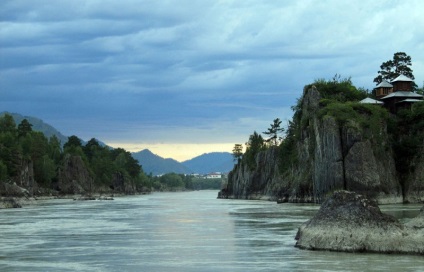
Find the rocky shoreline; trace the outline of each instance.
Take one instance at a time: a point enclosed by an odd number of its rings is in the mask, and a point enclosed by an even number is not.
[[[301,225],[295,238],[297,241],[295,246],[302,249],[335,251],[346,252],[365,252],[386,253],[413,254],[424,255],[424,206],[420,211],[419,215],[405,224],[400,223],[396,218],[381,212],[376,202],[356,193],[347,191],[336,191],[334,195],[325,201],[318,212],[313,218]]]
[[[41,200],[62,199],[67,199],[76,201],[93,200],[114,200],[115,195],[95,195],[91,196],[85,195],[65,195],[61,196],[48,196],[26,197],[0,197],[0,209],[21,208],[24,206],[32,205]]]

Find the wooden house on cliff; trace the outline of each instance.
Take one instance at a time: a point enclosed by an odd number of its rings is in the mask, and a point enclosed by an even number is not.
[[[397,113],[398,110],[411,107],[413,103],[420,102],[424,100],[424,96],[413,92],[413,80],[403,75],[400,75],[390,83],[384,80],[375,88],[376,94],[376,98],[380,101],[384,102],[384,106],[392,113]]]
[[[379,99],[387,95],[392,93],[393,91],[393,85],[389,83],[389,82],[384,79],[383,80],[380,84],[378,84],[375,89],[376,98]]]

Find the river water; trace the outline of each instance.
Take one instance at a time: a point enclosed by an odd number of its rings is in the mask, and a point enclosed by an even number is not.
[[[356,254],[300,250],[294,247],[295,242],[294,238],[299,225],[313,216],[320,206],[303,204],[278,204],[266,201],[226,200],[216,199],[217,191],[197,191],[176,193],[156,193],[149,195],[116,198],[112,201],[86,201],[56,200],[38,201],[37,204],[19,209],[0,210],[0,271],[424,271],[424,258],[420,256],[369,254]],[[392,205],[381,207],[387,212],[401,218],[405,221],[419,213],[420,205]]]

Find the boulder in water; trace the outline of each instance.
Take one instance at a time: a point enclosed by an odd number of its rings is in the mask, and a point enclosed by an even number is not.
[[[424,255],[424,212],[410,222],[404,225],[399,222],[396,218],[381,212],[376,202],[356,193],[347,191],[338,191],[323,203],[320,209],[315,216],[300,227],[296,236],[297,241],[296,247],[303,249],[353,252],[403,253]]]

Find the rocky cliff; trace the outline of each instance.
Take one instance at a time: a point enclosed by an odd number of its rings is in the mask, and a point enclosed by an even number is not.
[[[90,194],[94,192],[94,188],[93,179],[90,174],[89,170],[88,170],[80,156],[72,156],[68,154],[64,157],[63,167],[59,172],[58,177],[58,181],[55,187],[61,194]]]
[[[376,200],[380,203],[400,203],[404,201],[419,202],[424,200],[424,176],[423,157],[418,156],[412,161],[416,166],[408,176],[408,181],[400,180],[396,167],[394,152],[390,142],[390,135],[387,130],[387,118],[382,110],[375,105],[362,105],[358,103],[342,104],[333,104],[331,108],[326,106],[326,101],[315,86],[306,86],[294,120],[293,133],[285,139],[290,142],[288,148],[273,147],[256,155],[256,167],[250,169],[243,160],[230,173],[227,187],[221,192],[221,197],[252,199],[263,198],[292,202],[313,202],[320,203],[333,191],[342,189],[358,192]]]
[[[250,166],[245,163],[240,163],[235,166],[233,170],[229,173],[227,191],[223,191],[226,197],[247,199],[255,199],[266,198],[275,194],[274,184],[277,184],[280,180],[280,175],[276,161],[278,161],[278,148],[272,148],[265,152],[261,152],[256,156],[255,161],[256,165],[255,170],[251,170]]]
[[[109,186],[105,187],[104,185],[100,186],[94,182],[92,175],[80,156],[72,156],[68,154],[65,157],[62,168],[59,172],[58,181],[54,188],[62,194],[79,194],[88,195],[96,193],[107,193],[130,194],[136,193],[136,188],[132,183],[131,179],[119,172],[116,172],[113,176]]]

